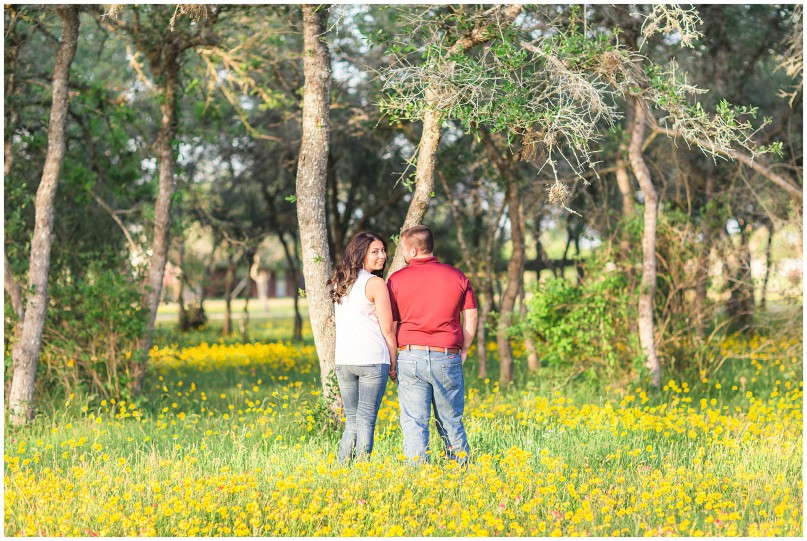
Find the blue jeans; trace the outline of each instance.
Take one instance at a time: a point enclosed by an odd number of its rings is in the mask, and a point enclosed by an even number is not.
[[[446,448],[446,456],[462,465],[468,464],[470,449],[462,420],[464,408],[464,381],[462,361],[459,354],[450,354],[417,350],[410,350],[398,352],[398,392],[404,443],[404,453],[408,459],[429,462],[429,421],[433,407],[438,433]]]
[[[365,458],[372,453],[374,442],[374,432],[377,416],[384,393],[389,372],[389,364],[371,364],[369,365],[336,365],[335,369],[343,402],[344,411],[346,419],[346,426],[338,450],[338,458],[340,462],[348,462],[354,458]]]

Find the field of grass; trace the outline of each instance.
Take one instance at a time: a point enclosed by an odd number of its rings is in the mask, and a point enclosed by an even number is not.
[[[259,299],[251,299],[248,305],[250,324],[271,321],[285,320],[293,317],[293,298],[269,298],[265,306]],[[156,324],[158,328],[169,328],[177,325],[178,319],[179,307],[176,302],[161,303],[159,307]],[[224,299],[209,299],[203,304],[211,326],[220,328],[224,318],[225,304]],[[242,319],[245,300],[240,298],[232,300],[231,307],[231,317],[236,328]],[[307,319],[307,300],[303,297],[299,302],[302,319]]]
[[[767,347],[758,335],[726,337],[716,354],[727,357],[716,377],[686,381],[667,375],[663,392],[653,393],[646,388],[576,386],[549,372],[519,377],[517,386],[504,390],[496,383],[474,377],[475,367],[466,367],[466,424],[473,457],[466,471],[441,458],[441,447],[433,433],[433,464],[415,469],[404,464],[395,385],[389,384],[379,416],[374,454],[369,461],[345,467],[334,460],[340,432],[330,427],[319,401],[318,366],[309,333],[304,344],[289,344],[290,321],[274,319],[255,324],[255,333],[268,342],[248,344],[216,340],[212,332],[180,337],[166,330],[155,350],[145,396],[135,403],[72,398],[21,430],[5,427],[4,523],[5,535],[154,536],[388,536],[531,536],[570,535],[801,536],[803,532],[803,371],[801,334]]]

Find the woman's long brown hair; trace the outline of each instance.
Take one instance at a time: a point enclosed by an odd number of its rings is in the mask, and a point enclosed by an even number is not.
[[[333,302],[341,303],[341,298],[347,295],[358,276],[359,271],[363,266],[364,260],[372,242],[377,240],[382,242],[385,250],[388,248],[385,240],[377,234],[368,231],[364,231],[355,235],[350,241],[345,250],[343,259],[335,268],[333,277],[328,281],[328,285],[332,286],[330,293]]]

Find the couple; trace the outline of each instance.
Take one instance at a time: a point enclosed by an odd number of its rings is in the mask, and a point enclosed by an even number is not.
[[[386,243],[379,235],[363,231],[352,238],[330,282],[332,298],[335,304],[336,330],[336,372],[344,406],[346,425],[337,456],[343,463],[372,453],[376,418],[385,391],[387,377],[398,382],[398,394],[405,455],[410,461],[429,462],[429,421],[433,407],[438,432],[445,446],[447,456],[461,465],[467,464],[470,450],[462,420],[464,405],[464,381],[462,369],[476,331],[478,305],[468,278],[458,269],[441,263],[433,256],[434,242],[431,230],[424,226],[414,226],[401,233],[399,245],[408,266],[392,274],[387,282],[372,273],[382,271],[387,260]]]

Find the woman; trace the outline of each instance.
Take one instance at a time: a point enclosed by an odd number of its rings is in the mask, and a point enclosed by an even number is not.
[[[333,278],[328,282],[332,287],[331,296],[335,306],[336,332],[336,371],[346,418],[345,430],[339,446],[338,459],[343,463],[355,458],[366,458],[373,450],[375,421],[385,391],[387,376],[396,381],[397,345],[393,324],[389,294],[383,278],[372,274],[383,270],[387,257],[385,240],[372,232],[361,232],[353,237],[347,247],[342,262],[336,267]]]

